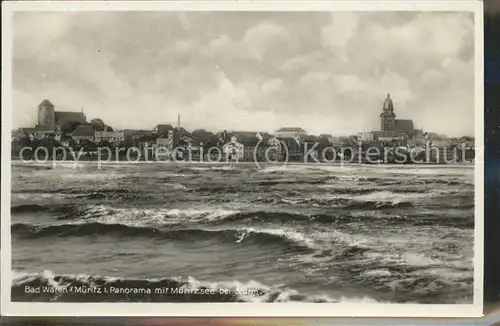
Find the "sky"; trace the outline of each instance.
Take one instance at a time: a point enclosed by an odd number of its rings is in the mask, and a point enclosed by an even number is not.
[[[98,117],[116,129],[153,129],[156,124],[175,124],[180,113],[182,126],[188,129],[263,131],[271,132],[282,127],[301,127],[313,134],[327,133],[339,136],[380,129],[380,113],[387,92],[394,101],[396,118],[413,119],[417,128],[452,136],[474,135],[474,25],[472,13],[448,12],[109,12],[16,12],[13,21],[13,128],[36,125],[38,103],[47,98],[61,111],[84,111],[88,119]]]

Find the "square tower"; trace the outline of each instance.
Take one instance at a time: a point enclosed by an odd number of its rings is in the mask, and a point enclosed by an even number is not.
[[[36,125],[40,128],[55,129],[55,109],[53,104],[48,100],[43,100],[38,107],[38,125]]]

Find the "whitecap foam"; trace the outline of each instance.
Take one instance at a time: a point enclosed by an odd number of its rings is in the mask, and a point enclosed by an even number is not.
[[[190,170],[199,171],[226,171],[235,170],[235,167],[233,166],[212,166],[202,167],[198,167],[192,166],[194,167],[189,167]]]
[[[98,287],[104,284],[112,284],[118,281],[123,284],[131,280],[144,282],[151,286],[152,283],[168,280],[183,283],[180,288],[198,289],[203,288],[213,289],[217,293],[223,292],[237,295],[242,301],[249,302],[289,302],[293,301],[316,302],[328,302],[373,303],[377,302],[375,299],[367,297],[346,297],[334,298],[323,293],[311,294],[306,294],[288,287],[284,284],[269,286],[255,280],[243,281],[236,280],[220,281],[214,281],[199,280],[192,276],[184,277],[149,278],[139,280],[135,279],[96,275],[76,274],[69,274],[57,275],[50,270],[45,270],[41,273],[13,272],[12,285],[19,287],[38,279],[42,279],[57,290],[63,290],[69,286],[75,281],[86,284],[90,287],[94,286]],[[64,281],[60,279],[56,281],[56,277],[64,277]]]
[[[388,191],[378,191],[367,194],[351,196],[347,197],[347,198],[358,201],[381,202],[389,202],[395,205],[402,202],[414,201],[419,200],[423,198],[429,198],[430,195],[426,193],[395,193]]]
[[[408,265],[416,267],[422,267],[440,264],[440,262],[431,258],[426,256],[424,253],[406,252],[401,257],[404,262]]]
[[[385,277],[390,276],[392,275],[390,271],[386,269],[376,269],[372,270],[369,270],[362,273],[362,276],[369,277]]]
[[[313,239],[307,237],[302,233],[294,230],[288,229],[282,229],[260,228],[245,227],[243,228],[238,228],[238,232],[251,233],[263,233],[277,236],[288,239],[296,243],[304,245],[311,248],[315,248],[315,243]]]
[[[28,193],[12,193],[11,196],[11,200],[14,201],[18,200],[21,201],[29,200],[30,202],[39,200],[40,199],[46,200],[47,199],[55,199],[60,200],[69,198],[73,198],[79,196],[78,194],[53,193],[34,192],[30,192]]]
[[[194,209],[179,209],[157,208],[113,208],[105,206],[91,206],[82,217],[82,220],[75,223],[82,223],[95,222],[105,224],[120,224],[137,227],[157,225],[169,225],[181,223],[200,222],[210,222],[222,220],[232,215],[239,213],[239,211],[220,208]],[[94,217],[96,215],[100,216]]]

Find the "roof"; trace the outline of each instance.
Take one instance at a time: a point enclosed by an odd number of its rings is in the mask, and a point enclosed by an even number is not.
[[[406,120],[398,119],[396,120],[395,121],[395,131],[398,132],[412,133],[414,130],[414,125],[412,120]]]
[[[179,132],[179,136],[182,137],[186,137],[186,136],[191,138],[192,137],[193,137],[191,133],[190,133],[185,129],[182,127],[180,127]],[[177,129],[176,127],[175,129]]]
[[[49,100],[45,99],[38,105],[41,106],[47,106],[54,107],[54,106]]]
[[[141,130],[125,129],[124,131],[123,129],[124,136],[130,138],[138,138],[142,136],[151,135],[154,133],[150,130]]]
[[[327,138],[325,137],[320,137],[312,135],[308,135],[301,137],[303,142],[308,143],[317,143],[320,145],[322,145],[327,146],[332,144],[332,142],[328,139],[332,137]]]
[[[155,140],[159,138],[158,137],[152,134],[145,134],[138,137],[138,141],[146,142],[153,141],[157,141]]]
[[[228,132],[228,135],[239,137],[248,137],[257,136],[255,135],[259,132],[249,131],[230,131],[232,132]]]
[[[51,129],[43,128],[33,128],[29,127],[31,128],[21,128],[20,127],[19,132],[30,133],[42,132],[49,133],[55,133],[55,131]]]
[[[82,137],[89,137],[94,136],[94,130],[92,126],[92,125],[87,124],[85,125],[81,125],[77,126],[73,132],[73,136]]]
[[[242,134],[240,135],[234,135],[232,136],[236,137],[237,142],[241,143],[250,144],[255,144],[259,142],[261,140],[255,135],[257,134],[252,135]]]
[[[76,122],[85,123],[86,121],[85,115],[81,112],[75,112],[55,111],[55,119],[56,123],[60,124],[66,122]]]
[[[259,142],[260,141],[267,141],[272,138],[269,134],[265,132],[245,131],[234,131],[232,132],[228,132],[228,138],[231,139],[231,137],[236,137],[238,142],[243,143],[251,144],[255,144]],[[257,137],[258,133],[261,137],[262,138]]]
[[[205,147],[210,146],[210,147],[214,147],[222,145],[223,143],[217,136],[213,135],[204,140],[198,139],[198,140],[202,141],[202,145]]]
[[[308,142],[314,142],[319,141],[319,138],[317,136],[311,135],[306,135],[302,137],[302,140]]]
[[[211,138],[212,137],[216,137],[214,136],[216,135],[211,132],[200,129],[193,131],[191,134],[192,137],[197,140],[205,141]]]
[[[125,136],[124,132],[121,130],[116,130],[112,131],[108,130],[95,130],[95,134],[104,135],[115,135],[119,134]]]
[[[305,130],[299,127],[283,127],[276,131],[278,132],[306,132]]]
[[[154,128],[159,130],[157,131],[160,133],[162,133],[167,132],[174,129],[174,127],[172,125],[168,124],[159,124]]]

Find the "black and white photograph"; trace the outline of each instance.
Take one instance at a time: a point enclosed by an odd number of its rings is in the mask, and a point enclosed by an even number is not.
[[[366,315],[445,316],[480,315],[482,306],[482,148],[483,144],[482,93],[482,7],[479,1],[450,2],[446,5],[372,1],[363,3],[263,2],[259,4],[178,4],[98,3],[32,4],[11,5],[2,34],[10,51],[3,60],[2,145],[2,297],[2,312],[48,314],[69,303],[63,314],[131,314],[156,308],[156,314],[308,315]]]

